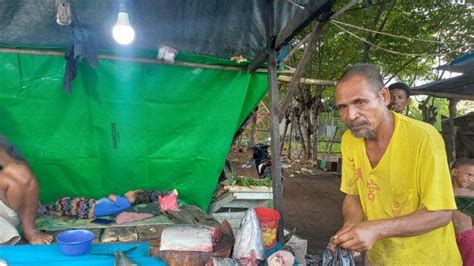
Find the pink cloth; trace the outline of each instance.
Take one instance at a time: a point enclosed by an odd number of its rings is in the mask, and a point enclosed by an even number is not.
[[[177,199],[177,194],[175,190],[168,195],[162,197],[161,195],[159,198],[159,202],[161,211],[174,211],[178,209],[179,207]]]
[[[122,224],[130,222],[142,220],[147,219],[153,217],[153,215],[148,213],[143,213],[125,212],[121,212],[116,218],[116,223],[118,224]]]
[[[462,257],[463,263],[463,265],[467,265],[470,266],[474,265],[474,229],[472,229],[459,233],[456,234],[456,241],[458,245]]]

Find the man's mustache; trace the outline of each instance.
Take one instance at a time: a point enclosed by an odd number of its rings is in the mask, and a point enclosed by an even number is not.
[[[348,122],[347,125],[350,129],[351,128],[361,126],[370,125],[369,121],[367,120],[354,120],[356,121]]]

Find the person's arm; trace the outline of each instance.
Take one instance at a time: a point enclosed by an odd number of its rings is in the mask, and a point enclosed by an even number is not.
[[[37,214],[39,190],[39,186],[35,176],[29,167],[25,162],[17,160],[11,156],[0,146],[0,165],[3,167],[0,171],[0,189],[2,190],[3,196],[2,200],[7,204],[7,206],[14,210],[19,217],[22,225],[25,238],[31,244],[47,244],[52,242],[53,237],[38,230],[35,224]]]
[[[131,203],[125,198],[121,196],[117,196],[116,199],[115,204],[116,202],[117,209],[120,210],[127,208],[131,206]]]
[[[117,198],[118,197],[114,194],[110,194],[108,197],[108,199],[114,202],[116,202]]]
[[[346,194],[344,199],[342,208],[343,218],[343,226],[337,231],[335,235],[331,237],[332,244],[331,247],[334,253],[336,246],[335,241],[339,235],[342,235],[351,230],[354,226],[363,221],[363,212],[359,197],[358,195],[354,195]]]
[[[343,248],[358,251],[365,251],[371,249],[377,240],[392,237],[406,237],[419,235],[433,230],[440,227],[444,226],[450,222],[452,215],[451,210],[431,211],[424,208],[407,215],[394,218],[362,222],[355,225],[348,230],[340,233],[334,238],[333,243],[342,247]]]
[[[355,224],[359,223],[363,221],[363,212],[359,197],[358,195],[346,195],[344,199],[342,210],[344,219],[344,225],[352,223]]]

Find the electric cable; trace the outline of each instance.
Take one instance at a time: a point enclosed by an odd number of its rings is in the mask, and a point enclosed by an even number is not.
[[[349,27],[355,28],[361,30],[379,34],[381,35],[392,36],[390,37],[405,39],[411,41],[417,41],[431,43],[441,44],[445,44],[444,42],[438,41],[429,40],[421,39],[410,37],[400,35],[390,34],[392,33],[382,32],[378,31],[364,28],[350,24],[345,23],[337,20],[332,20],[331,22],[335,23]]]
[[[428,54],[426,53],[408,53],[396,51],[389,49],[381,47],[371,42],[366,40],[366,39],[355,34],[342,27],[335,23],[331,23],[346,33],[365,43],[366,43],[376,48],[386,52],[399,55],[412,56],[444,56],[455,52],[462,48],[469,47],[473,46],[471,45],[473,44],[467,44],[447,52],[443,53]]]

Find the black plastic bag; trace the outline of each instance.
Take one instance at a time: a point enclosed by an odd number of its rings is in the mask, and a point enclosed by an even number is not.
[[[336,247],[336,251],[337,252],[333,253],[330,248],[331,247],[331,243],[329,243],[324,253],[323,254],[322,265],[325,266],[355,266],[355,264],[352,252],[348,250],[343,249],[339,247]]]

